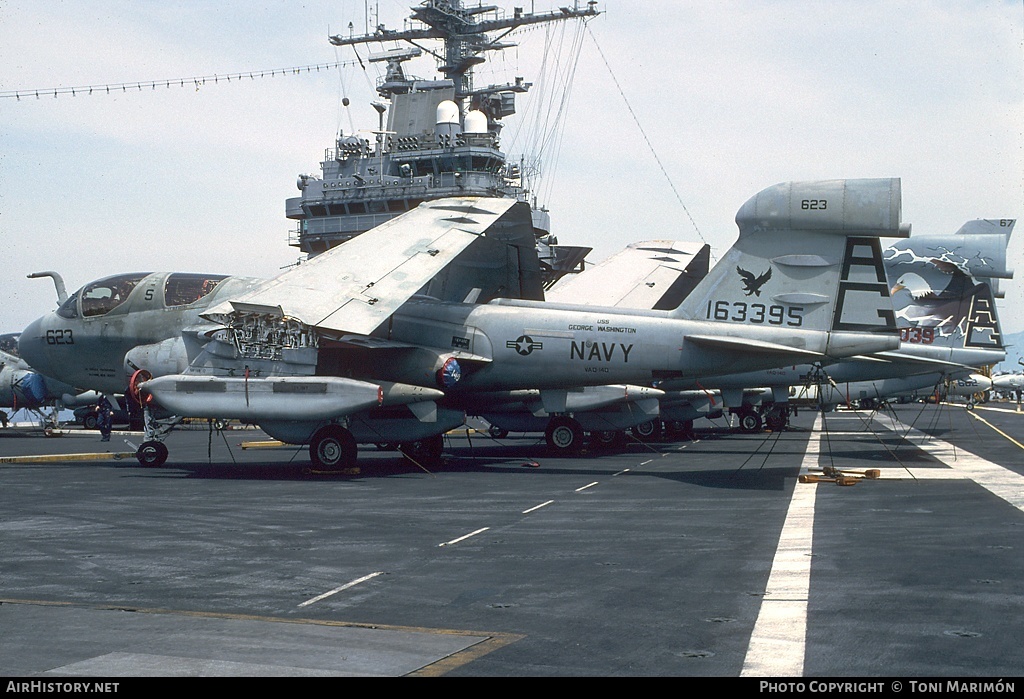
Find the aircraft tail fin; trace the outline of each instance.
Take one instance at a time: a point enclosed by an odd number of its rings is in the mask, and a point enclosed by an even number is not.
[[[766,189],[746,202],[735,217],[740,233],[736,243],[673,312],[675,317],[806,330],[896,334],[896,325],[881,253],[880,237],[908,237],[910,226],[901,223],[901,181],[897,178],[786,182]]]
[[[1005,294],[1000,288],[1000,280],[1013,278],[1014,272],[1008,265],[1007,253],[1009,241],[1016,223],[1015,219],[979,219],[967,222],[954,234],[927,236],[914,236],[907,240],[897,241],[884,251],[887,268],[899,266],[901,273],[914,272],[913,265],[921,263],[946,264],[956,265],[961,271],[990,286],[995,298],[1003,298]]]
[[[1003,344],[995,300],[999,295],[997,281],[1014,277],[1007,264],[1007,247],[1015,222],[1011,219],[980,219],[965,224],[954,235],[918,237],[896,243],[886,250],[886,266],[902,342],[956,349],[1003,351]]]

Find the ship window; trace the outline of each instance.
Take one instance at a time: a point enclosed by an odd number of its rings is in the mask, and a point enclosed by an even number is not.
[[[66,301],[60,306],[56,312],[60,317],[71,319],[78,317],[78,297],[81,290],[80,289],[66,299]]]
[[[227,276],[223,275],[209,275],[182,273],[175,273],[168,276],[164,289],[164,302],[167,307],[187,305],[195,302],[211,293],[222,280]]]
[[[385,211],[385,202],[381,201],[371,201],[367,203],[367,208],[370,213],[381,213]]]
[[[327,211],[325,206],[319,205],[314,206],[309,206],[309,215],[317,217],[322,217],[327,215]]]
[[[347,214],[346,208],[344,204],[336,204],[332,205],[329,205],[328,209],[330,216],[343,216]]]
[[[148,273],[136,273],[115,276],[96,281],[88,285],[81,290],[82,314],[85,317],[104,315],[110,312],[125,302],[132,291]]]
[[[348,204],[350,213],[355,214],[360,214],[365,213],[365,205],[361,202],[352,202]]]
[[[403,212],[407,210],[405,200],[388,200],[388,210],[391,212]]]

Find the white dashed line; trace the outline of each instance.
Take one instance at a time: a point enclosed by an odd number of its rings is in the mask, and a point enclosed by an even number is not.
[[[522,514],[527,514],[533,512],[553,503],[555,500],[550,500],[543,503],[537,505],[522,512]]]
[[[305,607],[322,600],[337,593],[347,589],[378,576],[383,574],[383,571],[375,572],[352,581],[346,584],[299,604],[298,607]]]
[[[489,530],[489,527],[485,527],[465,535],[449,541],[441,543],[437,546],[441,547],[458,543],[488,530]]]

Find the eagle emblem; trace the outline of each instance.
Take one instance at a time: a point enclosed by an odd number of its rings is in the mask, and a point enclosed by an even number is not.
[[[761,287],[771,278],[772,272],[771,267],[765,272],[755,278],[754,274],[737,266],[737,271],[743,281],[744,286],[744,290],[747,296],[755,295],[760,296]]]

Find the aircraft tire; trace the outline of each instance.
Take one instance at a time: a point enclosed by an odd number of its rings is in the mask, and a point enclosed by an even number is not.
[[[426,465],[434,465],[440,462],[442,456],[444,444],[444,435],[440,434],[419,441],[404,443],[399,446],[401,453],[414,462]]]
[[[87,414],[83,419],[83,428],[89,430],[93,430],[97,429],[97,419],[95,414]]]
[[[603,430],[589,433],[592,444],[602,449],[612,450],[621,448],[625,442],[625,432],[617,430]]]
[[[168,457],[168,449],[164,443],[152,440],[143,443],[136,452],[136,458],[142,466],[157,468],[163,465],[166,461]]]
[[[556,416],[551,419],[545,432],[545,437],[548,447],[557,453],[578,453],[582,448],[584,436],[584,432],[577,420],[563,416]]]
[[[739,424],[742,431],[750,433],[756,432],[760,430],[762,426],[762,417],[755,412],[750,411],[740,413]]]
[[[315,468],[330,469],[351,467],[355,465],[357,457],[357,445],[351,433],[339,425],[328,425],[318,430],[313,436],[309,446],[310,460]]]
[[[665,423],[665,430],[669,437],[690,440],[694,439],[693,424],[693,420],[673,420]]]
[[[508,436],[509,431],[492,424],[488,429],[488,433],[492,438],[499,439],[503,439]]]
[[[660,436],[661,426],[659,420],[651,420],[635,426],[631,428],[632,434],[641,441],[651,441],[656,439]]]

